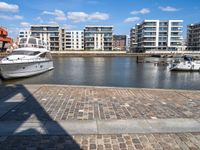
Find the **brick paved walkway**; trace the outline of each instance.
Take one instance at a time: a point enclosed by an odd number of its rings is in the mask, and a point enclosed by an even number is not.
[[[80,135],[72,136],[73,140],[67,136],[20,136],[0,137],[0,141],[1,149],[10,150],[14,149],[17,150],[21,150],[25,148],[28,150],[45,149],[45,150],[68,149],[77,150],[75,149],[92,150],[135,150],[139,149],[152,150],[156,149],[157,150],[180,150],[178,149],[187,150],[200,150],[200,133],[180,133],[178,134],[128,134],[106,135]]]
[[[3,111],[0,110],[0,124],[5,122],[26,121],[30,122],[57,121],[55,122],[64,121],[101,120],[103,121],[139,119],[143,120],[148,119],[156,120],[163,119],[174,119],[183,118],[198,120],[200,119],[200,91],[167,90],[147,89],[121,88],[74,87],[72,86],[36,86],[33,88],[22,86],[18,87],[14,86],[10,86],[6,87],[0,87],[0,107]],[[118,149],[169,149],[200,149],[200,133],[186,133],[162,133],[152,134],[148,133],[140,134],[121,134],[93,135],[89,134],[85,135],[59,135],[55,136],[49,135],[31,135],[27,136],[23,135],[3,136],[0,137],[0,150],[5,149],[27,149],[31,150],[38,149],[105,149],[109,150]],[[0,130],[3,130],[2,126]]]
[[[26,115],[32,113],[37,113],[40,120],[48,120],[43,113],[43,108],[53,120],[67,120],[71,119],[82,120],[91,120],[98,119],[102,120],[125,119],[131,119],[135,118],[140,119],[172,118],[200,118],[200,91],[185,91],[161,90],[139,89],[101,88],[95,88],[87,87],[89,88],[79,87],[50,87],[41,87],[38,91],[34,93],[35,100],[34,101],[29,98],[25,104],[18,108],[17,108],[15,112],[10,112],[0,119],[1,120],[20,120],[27,119]],[[34,119],[35,115],[28,119]]]

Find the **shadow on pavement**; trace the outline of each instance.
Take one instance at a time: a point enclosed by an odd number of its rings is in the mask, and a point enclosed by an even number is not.
[[[52,119],[50,115],[47,113],[34,96],[25,86],[21,85],[1,85],[0,88],[0,149],[11,149],[14,147],[15,149],[20,148],[18,149],[29,147],[34,147],[37,149],[49,148],[60,149],[71,149],[75,150],[77,149],[81,149],[80,147],[72,137],[72,136],[65,131],[59,124],[59,123]],[[44,124],[48,121],[53,123],[53,127],[49,128]],[[34,115],[34,121],[29,119]],[[2,140],[4,136],[6,140]],[[10,127],[8,123],[12,124]],[[52,136],[51,133],[55,133]],[[21,99],[24,97],[24,100]],[[57,131],[58,133],[56,137]]]

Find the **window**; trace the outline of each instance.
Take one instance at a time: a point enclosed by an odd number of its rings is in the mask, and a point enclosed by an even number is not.
[[[14,51],[13,50],[12,55],[26,55],[33,56],[39,54],[41,52],[37,51],[33,52],[34,51]]]
[[[34,38],[29,38],[29,39],[28,43],[31,44],[36,44],[36,39]]]
[[[42,58],[45,58],[46,57],[46,53],[47,52],[43,53],[38,57]]]
[[[28,38],[21,38],[19,43],[22,44],[26,43],[27,39]]]

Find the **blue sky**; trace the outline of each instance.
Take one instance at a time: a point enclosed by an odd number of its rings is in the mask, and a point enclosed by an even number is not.
[[[28,28],[32,24],[58,24],[66,28],[75,30],[76,29],[83,29],[85,25],[114,25],[114,34],[129,34],[129,30],[138,23],[145,19],[179,19],[184,20],[184,38],[186,34],[186,27],[188,24],[200,22],[200,0],[6,0],[4,1],[0,1],[0,24],[8,28],[10,33],[10,36],[15,37],[19,29]]]

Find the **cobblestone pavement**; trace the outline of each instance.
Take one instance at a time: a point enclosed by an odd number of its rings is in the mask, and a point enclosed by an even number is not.
[[[159,90],[144,89],[114,88],[104,88],[82,87],[76,87],[44,86],[32,95],[34,96],[27,99],[27,102],[12,110],[2,117],[0,119],[1,121],[8,120],[27,120],[27,118],[33,120],[37,119],[42,120],[48,120],[49,116],[54,120],[90,120],[97,119],[101,120],[124,119],[132,119],[136,118],[138,119],[181,118],[200,118],[200,91]]]
[[[4,137],[0,137],[0,149],[3,150],[22,150],[24,149],[29,150],[44,149],[48,150],[65,149],[70,149],[77,150],[75,149],[92,150],[132,150],[136,149],[155,150],[153,149],[160,150],[180,150],[178,149],[187,150],[200,150],[200,133],[180,133],[178,134],[129,134],[107,135],[77,135],[72,137],[66,136],[18,136]]]

